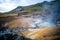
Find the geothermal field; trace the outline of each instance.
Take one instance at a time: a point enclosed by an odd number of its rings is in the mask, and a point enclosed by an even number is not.
[[[59,10],[60,6],[60,0],[56,1],[58,0],[53,0],[55,1],[44,1],[40,3],[40,2],[36,4],[27,6],[19,6],[12,10],[8,12],[0,12],[0,40],[60,40],[60,8]]]

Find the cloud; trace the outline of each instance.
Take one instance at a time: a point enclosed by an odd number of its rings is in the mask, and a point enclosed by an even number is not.
[[[4,4],[0,4],[0,12],[7,12],[17,7],[15,4],[5,3]]]
[[[0,0],[0,12],[6,12],[10,11],[14,9],[18,6],[16,2],[17,1],[7,0]]]

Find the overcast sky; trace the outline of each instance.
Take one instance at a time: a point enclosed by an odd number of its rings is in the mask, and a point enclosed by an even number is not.
[[[12,10],[18,6],[26,6],[38,3],[45,1],[52,1],[50,0],[0,0],[0,12],[7,12],[11,10]]]

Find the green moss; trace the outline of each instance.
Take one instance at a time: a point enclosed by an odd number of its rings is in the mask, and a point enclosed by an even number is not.
[[[0,14],[0,17],[4,17],[13,16],[17,16],[19,14]]]

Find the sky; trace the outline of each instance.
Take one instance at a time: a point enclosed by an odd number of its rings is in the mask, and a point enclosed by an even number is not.
[[[18,6],[27,6],[38,3],[45,1],[52,1],[50,0],[0,0],[0,12],[3,12],[1,13],[6,12],[7,12],[12,10],[16,8]]]

